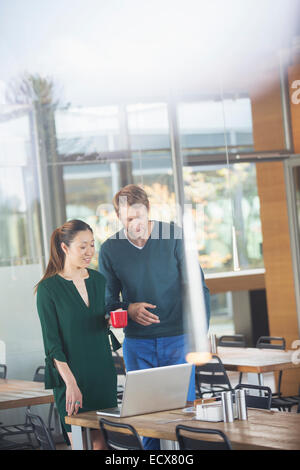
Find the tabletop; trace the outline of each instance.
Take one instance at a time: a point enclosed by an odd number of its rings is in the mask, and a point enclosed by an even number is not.
[[[226,370],[242,372],[264,373],[290,369],[299,368],[300,364],[294,364],[292,361],[292,355],[294,351],[275,350],[271,349],[247,348],[219,347],[217,349],[217,354],[222,361]]]
[[[234,449],[252,449],[295,450],[300,450],[300,414],[265,410],[248,409],[248,420],[244,421],[236,420],[232,423],[216,422],[218,423],[195,420],[191,415],[184,414],[182,410],[179,409],[124,418],[105,417],[108,419],[117,422],[130,424],[135,427],[139,435],[147,437],[151,437],[168,440],[176,440],[175,428],[179,423],[198,428],[210,428],[222,430],[227,435],[231,442]],[[94,410],[93,412],[81,413],[76,416],[65,417],[66,423],[84,428],[99,429],[99,417]]]
[[[0,379],[0,409],[8,409],[42,404],[46,404],[54,402],[53,390],[45,390],[44,383],[21,380],[16,380]]]

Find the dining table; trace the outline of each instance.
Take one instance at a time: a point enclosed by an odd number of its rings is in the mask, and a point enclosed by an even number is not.
[[[247,378],[242,380],[250,384],[263,385],[263,380],[264,374],[271,374],[276,372],[300,368],[300,364],[299,361],[293,361],[295,350],[283,350],[260,348],[225,347],[217,347],[216,355],[218,355],[227,371],[241,372],[247,374]],[[272,388],[276,389],[275,382],[273,382],[274,384]],[[268,381],[270,383],[270,377]]]
[[[140,436],[156,438],[173,443],[169,450],[179,449],[176,440],[176,426],[182,424],[200,429],[207,428],[217,429],[223,431],[231,442],[233,449],[240,450],[300,450],[300,414],[268,410],[252,409],[248,408],[248,420],[242,420],[236,419],[232,422],[208,422],[195,419],[195,414],[187,413],[185,409],[178,409],[122,418],[110,417],[106,419],[119,423],[124,423],[132,425]],[[77,450],[83,449],[83,434],[93,429],[100,429],[99,421],[100,415],[92,411],[70,416],[65,418],[66,423],[72,426],[73,448]],[[90,443],[89,437],[86,442]],[[125,432],[120,428],[120,432]]]
[[[8,409],[31,406],[34,405],[49,404],[54,402],[53,390],[45,390],[44,383],[31,381],[8,379],[0,379],[0,410]]]

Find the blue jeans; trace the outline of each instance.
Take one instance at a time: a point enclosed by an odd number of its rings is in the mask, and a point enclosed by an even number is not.
[[[185,357],[186,352],[185,335],[176,336],[145,339],[129,338],[125,337],[123,344],[123,355],[127,372],[128,371],[137,370],[172,365],[186,363]],[[149,438],[143,438],[143,445],[146,450],[160,450],[160,443],[159,439]],[[187,397],[187,401],[193,401],[195,398],[195,369],[193,368]]]

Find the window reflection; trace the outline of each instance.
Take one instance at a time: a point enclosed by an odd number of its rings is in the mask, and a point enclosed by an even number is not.
[[[226,175],[228,168],[221,165],[212,165],[193,167],[186,167],[184,170],[185,192],[187,200],[192,204],[196,221],[199,259],[206,272],[233,271],[232,246],[232,236],[231,232],[232,222],[231,203],[234,209],[240,265],[241,269],[247,269],[263,267],[263,262],[261,250],[262,236],[261,230],[259,198],[257,192],[255,164],[250,163],[233,164],[231,170],[232,191],[229,195],[226,183]]]
[[[27,107],[19,106],[6,106],[1,109],[0,132],[0,227],[0,266],[4,266],[28,264],[37,264],[41,262],[43,254],[43,248],[41,235],[39,191],[38,189],[34,147],[31,136],[31,128],[32,122],[30,112]]]

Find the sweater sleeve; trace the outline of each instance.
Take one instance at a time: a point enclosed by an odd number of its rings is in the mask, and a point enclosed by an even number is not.
[[[124,309],[128,309],[129,302],[124,302],[120,300],[121,287],[121,283],[114,271],[111,262],[109,254],[109,247],[107,244],[103,244],[100,250],[99,255],[99,272],[104,275],[106,280],[105,301],[105,309],[107,313],[120,308]]]
[[[60,386],[63,382],[61,377],[54,364],[54,359],[63,362],[67,362],[66,357],[63,350],[63,346],[59,330],[56,308],[50,293],[46,287],[42,284],[40,284],[37,291],[37,309],[41,324],[45,353],[45,389],[51,389]]]
[[[181,270],[181,274],[183,282],[184,283],[186,283],[186,272],[185,268],[184,259],[183,240],[182,239],[178,239],[176,240],[175,251],[175,255],[178,261],[180,272]],[[199,263],[199,267],[202,281],[204,298],[205,302],[207,322],[207,327],[209,327],[210,317],[211,312],[210,307],[210,292],[207,286],[206,286],[204,274],[200,265]]]

